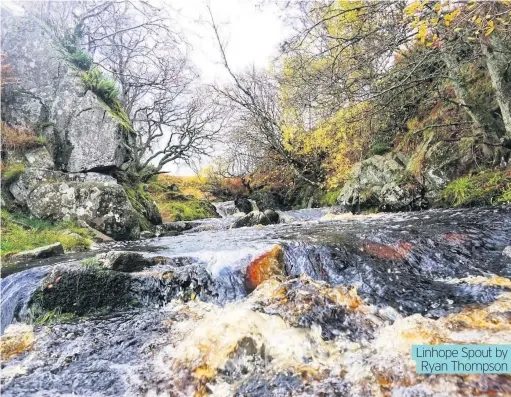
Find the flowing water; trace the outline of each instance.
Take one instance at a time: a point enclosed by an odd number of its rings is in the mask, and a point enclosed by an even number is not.
[[[167,258],[159,264],[129,275],[137,281],[136,295],[143,307],[121,307],[114,311],[46,325],[10,325],[2,338],[22,346],[2,364],[2,396],[53,396],[76,395],[117,396],[181,396],[204,395],[227,396],[363,396],[510,395],[511,375],[416,375],[410,352],[413,343],[511,343],[511,258],[503,252],[511,243],[511,207],[442,210],[361,216],[337,214],[335,209],[313,209],[281,213],[282,224],[230,230],[232,221],[230,204],[224,204],[223,218],[196,222],[182,235],[114,245],[107,249],[146,251],[147,255]],[[55,260],[5,277],[2,281],[2,328],[17,319],[31,322],[27,309],[33,292],[41,286],[50,269],[55,274],[72,265],[55,265]],[[175,280],[164,276],[169,269],[178,269],[186,280],[186,292],[177,295]]]

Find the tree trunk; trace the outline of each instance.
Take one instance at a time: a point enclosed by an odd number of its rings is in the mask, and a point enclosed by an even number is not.
[[[486,37],[482,38],[481,43],[482,50],[485,56],[486,63],[492,83],[496,93],[496,98],[500,108],[506,133],[505,134],[506,141],[511,139],[511,65],[509,60],[510,48],[506,48],[505,42],[494,33]]]
[[[448,74],[453,85],[456,97],[469,117],[470,117],[474,124],[473,131],[477,135],[482,132],[484,139],[492,143],[497,143],[498,138],[495,132],[487,126],[482,115],[478,114],[477,110],[472,107],[467,103],[467,99],[469,98],[468,91],[461,75],[460,74],[460,65],[450,48],[445,48],[442,52],[442,58],[447,67]]]

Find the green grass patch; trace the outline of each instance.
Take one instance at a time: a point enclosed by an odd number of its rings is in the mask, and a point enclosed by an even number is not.
[[[23,173],[24,169],[24,165],[21,163],[12,163],[8,162],[5,164],[1,163],[0,171],[1,179],[1,183],[2,187],[7,187],[16,180],[17,177]]]
[[[180,192],[174,192],[170,190],[170,186],[174,183],[174,179],[156,178],[149,182],[148,187],[148,191],[152,198],[156,203],[162,217],[163,221],[167,222],[178,221],[186,221],[209,218],[217,216],[214,206],[209,202],[205,200],[200,200],[196,197],[192,195],[185,195]]]
[[[89,89],[93,92],[100,98],[109,106],[113,105],[119,96],[119,92],[116,86],[114,81],[104,76],[104,74],[96,67],[95,67],[85,72],[82,76],[82,81],[85,88]]]
[[[458,207],[463,206],[486,205],[495,205],[511,203],[511,170],[505,171],[485,172],[472,176],[467,176],[454,180],[447,185],[443,192],[441,199],[443,205]]]
[[[22,213],[16,212],[8,212],[2,209],[1,216],[1,242],[0,246],[1,256],[3,258],[12,254],[59,242],[61,243],[65,251],[77,251],[89,249],[92,243],[88,231],[79,227],[75,224],[71,222],[64,222],[54,223],[38,219]]]

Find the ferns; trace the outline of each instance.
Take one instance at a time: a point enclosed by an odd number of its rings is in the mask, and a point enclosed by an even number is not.
[[[95,67],[88,71],[84,73],[82,77],[82,81],[86,89],[89,89],[93,92],[104,101],[107,105],[111,106],[116,105],[116,103],[119,93],[114,81],[109,79],[105,77],[99,69]]]
[[[68,57],[69,61],[80,69],[86,71],[88,71],[91,67],[93,62],[92,61],[92,57],[85,51],[81,49],[77,49],[76,51],[69,53]]]

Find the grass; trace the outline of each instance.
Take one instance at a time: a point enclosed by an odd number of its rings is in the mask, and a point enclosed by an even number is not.
[[[24,165],[21,163],[12,163],[8,162],[4,164],[0,162],[0,167],[1,183],[2,187],[8,187],[24,170]]]
[[[199,188],[203,185],[199,177],[175,177],[163,175],[151,181],[148,185],[148,192],[156,203],[164,222],[180,221],[185,221],[215,217],[216,213],[212,204],[205,200],[202,200],[204,193]],[[177,184],[181,192],[172,192],[169,189],[172,184]],[[179,181],[184,181],[184,183],[179,183]]]
[[[454,180],[447,185],[442,194],[442,204],[457,207],[463,206],[484,205],[495,205],[511,203],[511,170],[505,171],[485,172],[472,176],[467,176]]]
[[[88,231],[80,228],[71,222],[64,222],[54,223],[34,218],[28,215],[18,212],[8,212],[2,209],[1,216],[1,241],[0,245],[1,257],[4,258],[15,253],[40,247],[58,242],[60,241],[65,251],[75,251],[88,249],[92,242],[89,238]]]
[[[22,152],[25,150],[43,145],[45,142],[44,138],[40,137],[37,137],[33,131],[27,128],[23,127],[15,127],[11,126],[1,121],[1,133],[2,137],[1,144],[3,150],[18,151]]]
[[[95,67],[85,72],[82,76],[82,81],[85,88],[89,89],[93,92],[100,98],[109,106],[111,107],[116,104],[119,93],[114,81],[105,77],[101,71],[96,67]]]

